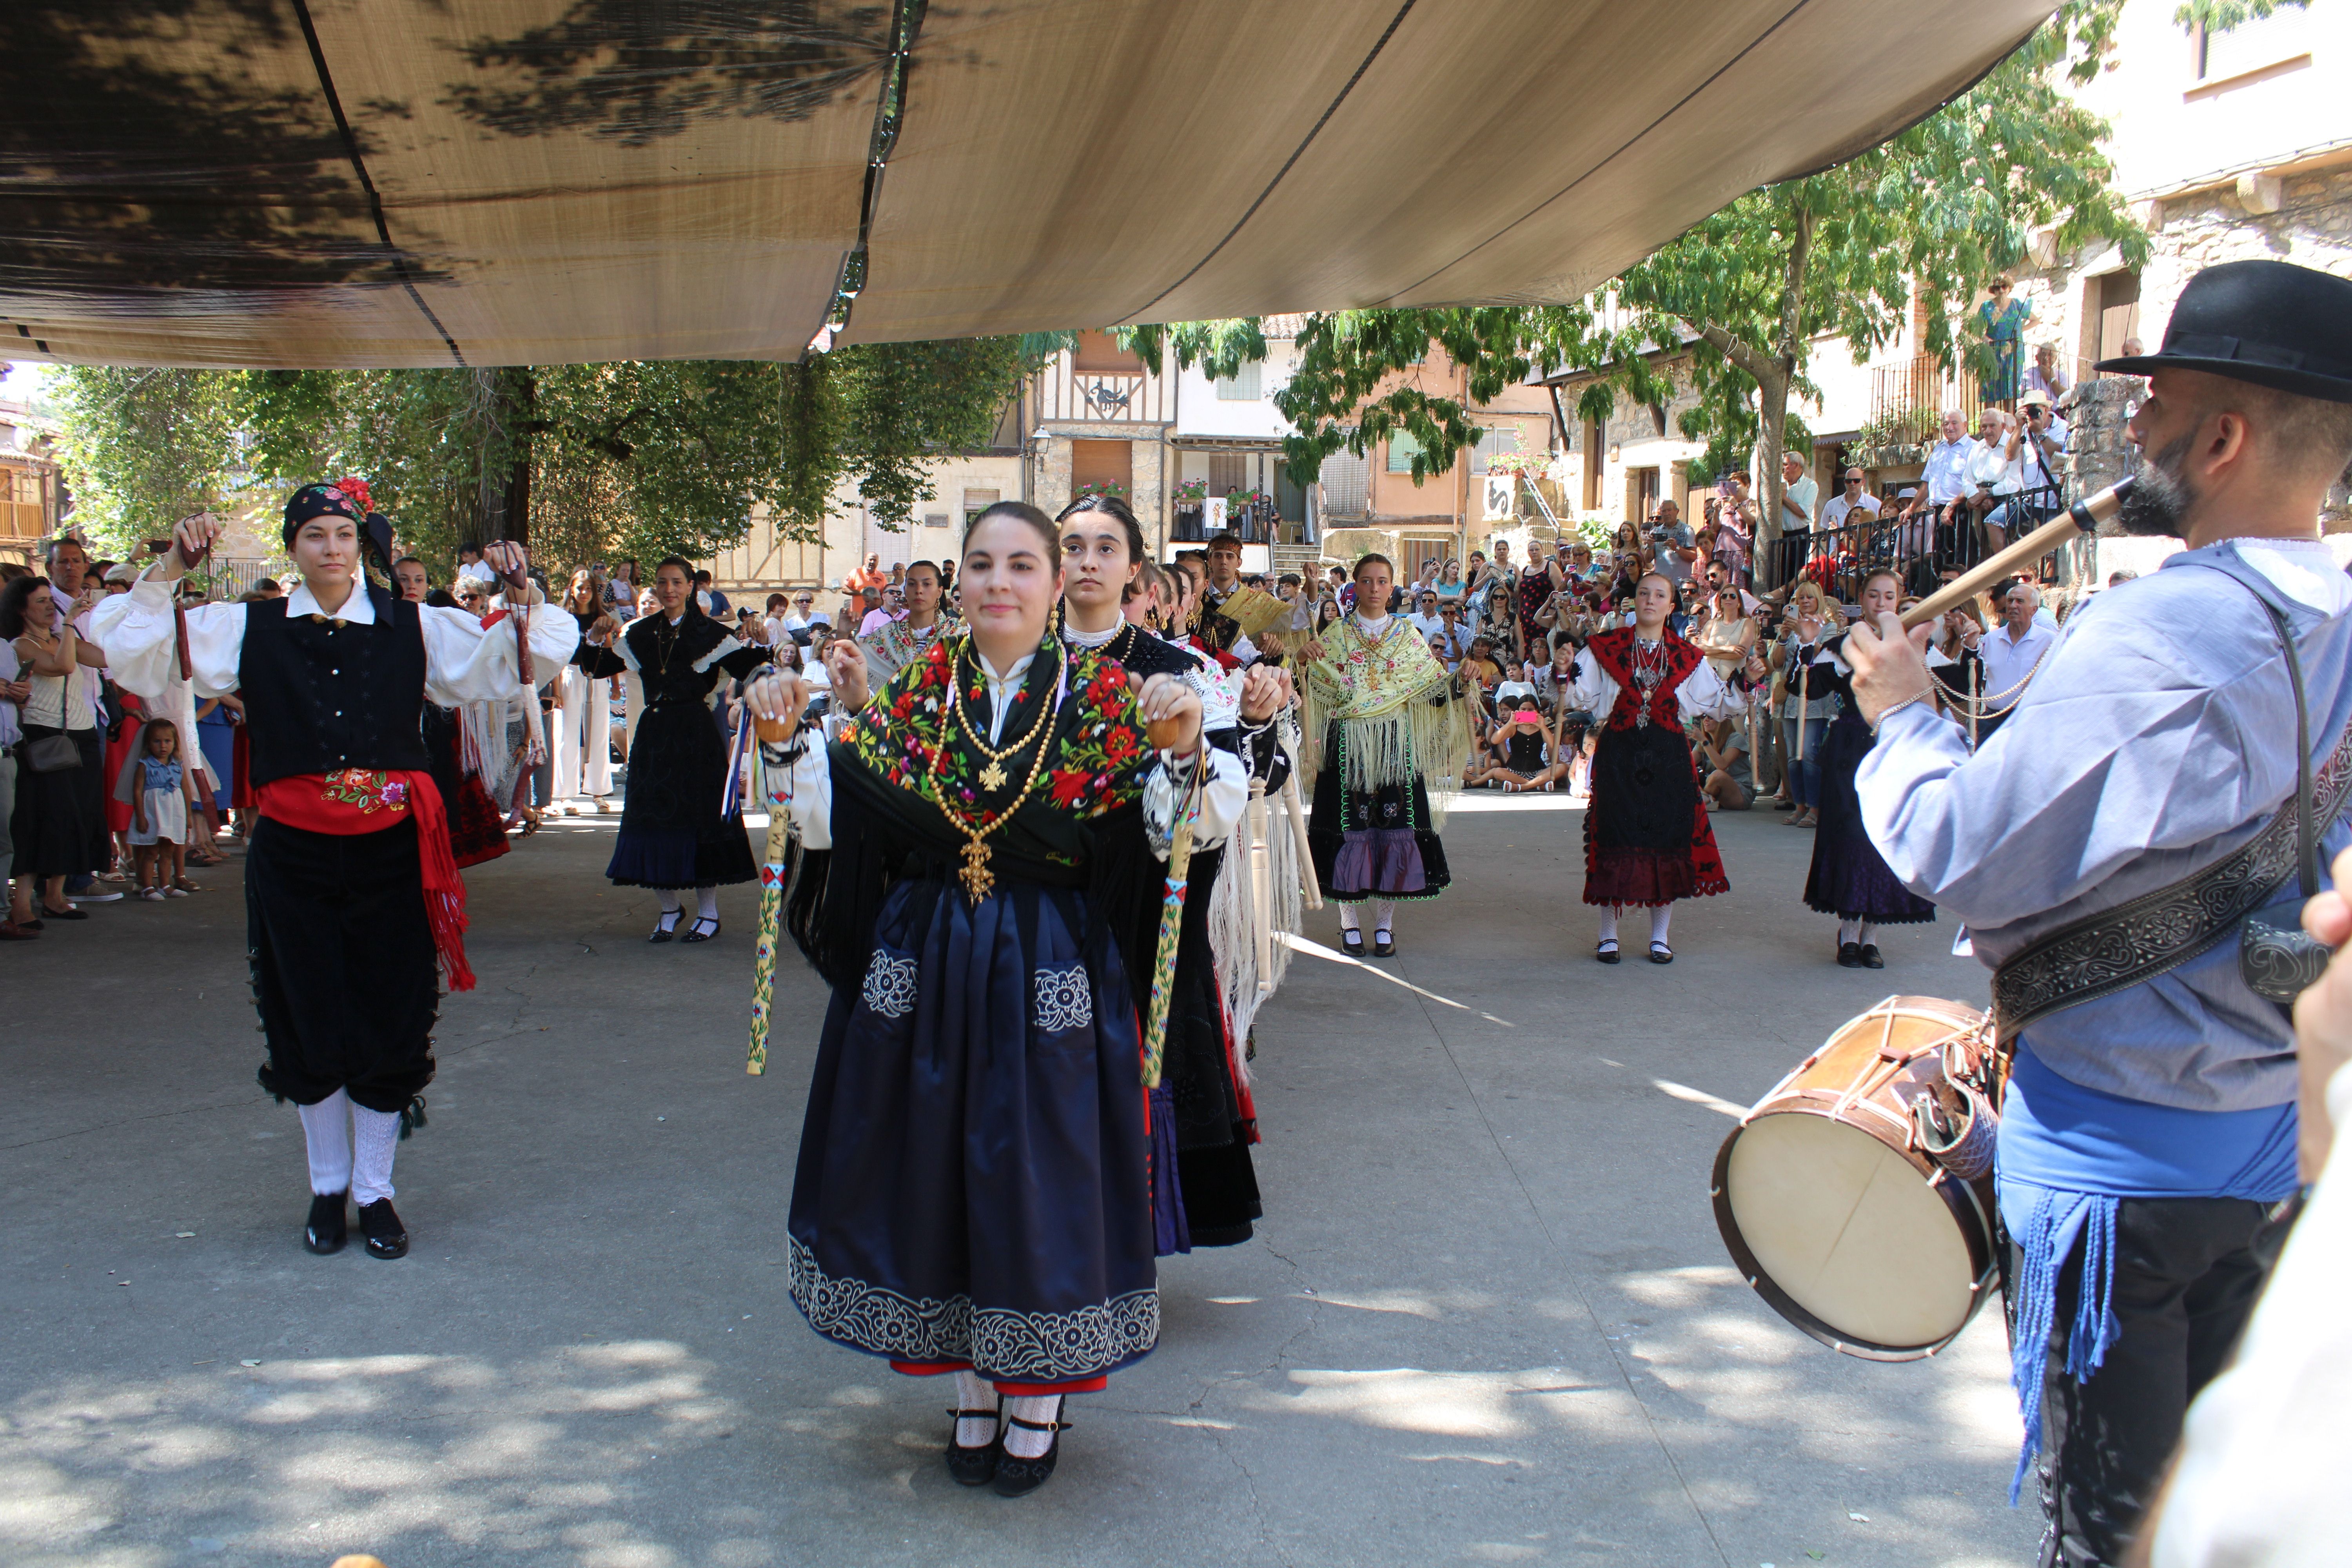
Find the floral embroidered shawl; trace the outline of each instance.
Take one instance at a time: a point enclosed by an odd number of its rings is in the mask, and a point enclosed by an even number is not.
[[[1322,657],[1301,666],[1306,708],[1307,768],[1318,773],[1323,762],[1320,752],[1331,725],[1340,726],[1348,790],[1368,792],[1418,778],[1433,793],[1457,787],[1470,742],[1470,710],[1452,691],[1452,676],[1403,616],[1391,616],[1380,637],[1369,637],[1352,613],[1321,634]]]

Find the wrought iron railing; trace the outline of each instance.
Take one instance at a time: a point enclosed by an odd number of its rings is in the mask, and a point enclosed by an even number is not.
[[[1868,517],[1866,521],[1783,537],[1763,547],[1756,563],[1759,586],[1782,586],[1801,574],[1820,584],[1840,604],[1858,603],[1864,582],[1874,572],[1892,569],[1903,577],[1906,595],[1930,592],[1946,569],[1964,572],[2062,510],[2066,503],[2058,486],[2047,485],[2004,498],[1991,511],[1946,517],[1924,508],[1909,517]],[[2069,581],[2081,567],[2070,555],[2053,561],[2054,581]]]
[[[1871,422],[1864,445],[1921,445],[1936,439],[1942,412],[1960,412],[1971,430],[1977,426],[1981,401],[1975,374],[1963,367],[1948,369],[1932,356],[1922,355],[1874,366],[1871,372]]]

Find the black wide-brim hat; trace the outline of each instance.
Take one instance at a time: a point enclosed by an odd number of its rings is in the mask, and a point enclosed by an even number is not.
[[[2352,403],[2352,279],[2284,262],[2258,258],[2208,267],[2189,280],[2174,307],[2158,353],[2098,361],[2095,369],[2146,375],[2163,369],[2195,370],[2317,399]]]

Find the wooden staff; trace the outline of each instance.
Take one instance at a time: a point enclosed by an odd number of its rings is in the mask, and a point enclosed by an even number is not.
[[[746,1072],[754,1077],[764,1074],[771,1019],[776,953],[781,922],[781,905],[789,841],[791,768],[771,765],[764,747],[785,743],[794,731],[781,721],[755,718],[752,728],[761,745],[762,792],[770,815],[760,882],[761,888],[751,1031]]]
[[[173,584],[173,590],[175,647],[181,681],[192,681],[193,672],[192,653],[188,636],[185,609],[181,600],[178,584]],[[194,572],[210,555],[208,545],[191,557],[183,547],[178,547],[185,572]],[[209,518],[210,513],[199,513],[195,517]],[[194,519],[182,519],[183,524]]]
[[[1168,861],[1160,924],[1155,949],[1151,992],[1142,1045],[1143,1081],[1147,1089],[1158,1087],[1161,1081],[1166,1026],[1181,931],[1188,874],[1199,803],[1200,780],[1204,765],[1186,792],[1174,825]]]
[[[1301,875],[1301,888],[1306,909],[1320,910],[1323,906],[1318,876],[1315,868],[1306,820],[1306,811],[1301,802],[1295,766],[1283,785],[1286,812],[1295,839]]]
[[[2134,481],[2128,478],[2079,502],[1924,599],[1902,616],[1901,624],[1907,629],[1930,622],[1948,610],[2082,534],[2089,533],[2116,516],[2132,489]]]
[[[1979,736],[1981,662],[1980,656],[1979,661],[1969,666],[1969,743],[1971,753],[1978,747]]]
[[[1252,934],[1259,996],[1266,995],[1273,989],[1271,926],[1274,916],[1270,849],[1267,839],[1269,825],[1264,779],[1254,773],[1250,782],[1249,823],[1251,836],[1248,866],[1254,915]]]

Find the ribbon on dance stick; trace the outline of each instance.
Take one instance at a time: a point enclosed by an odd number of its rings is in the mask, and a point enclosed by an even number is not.
[[[770,749],[788,742],[793,731],[779,721],[751,720],[746,704],[747,728],[756,731],[761,745],[762,792],[770,814],[761,868],[751,1015],[746,1068],[748,1076],[763,1076],[766,1064],[785,865],[788,857],[792,767],[772,761]]]
[[[1146,1089],[1158,1088],[1161,1079],[1166,1026],[1183,916],[1186,885],[1202,786],[1207,769],[1205,739],[1196,758],[1194,776],[1181,804],[1172,830],[1160,929],[1155,949],[1151,991],[1143,1041],[1143,1081]]]
[[[1903,615],[1900,622],[1907,630],[1933,621],[1948,610],[2084,533],[2090,533],[2116,516],[2136,483],[2128,478],[2074,504],[2063,513],[2002,550],[1924,599]]]
[[[1264,779],[1254,773],[1250,782],[1248,870],[1253,910],[1252,934],[1258,995],[1265,996],[1273,990],[1271,929],[1274,913],[1268,814]]]

